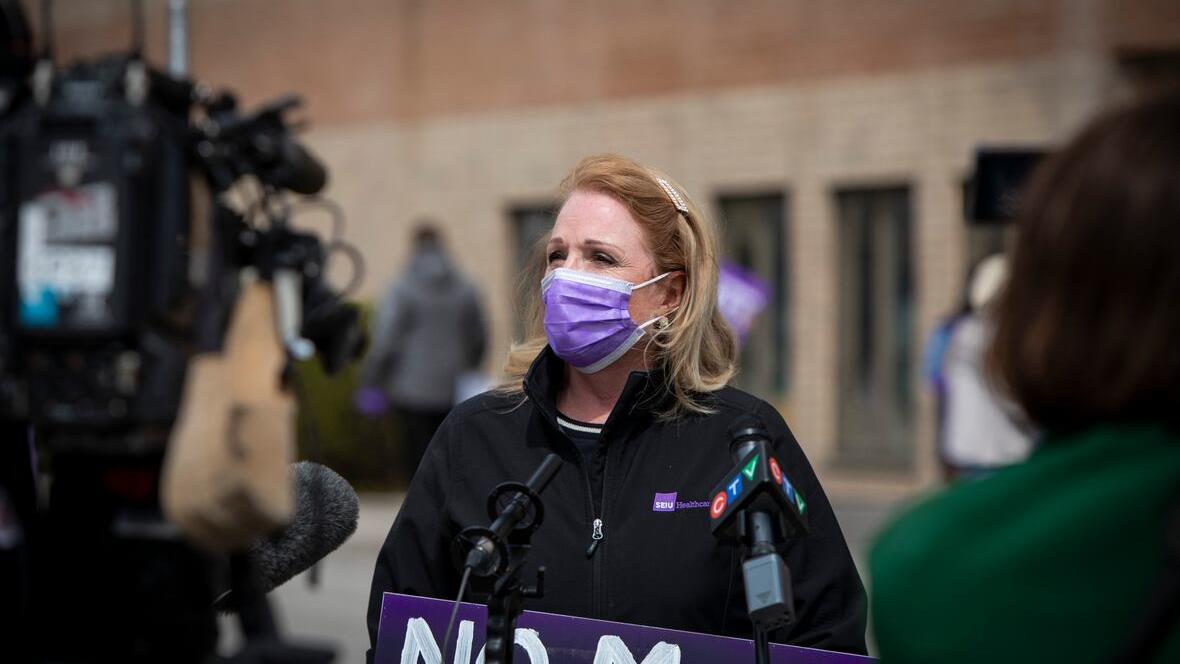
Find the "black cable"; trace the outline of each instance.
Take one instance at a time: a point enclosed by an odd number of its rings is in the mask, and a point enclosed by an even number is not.
[[[346,286],[340,289],[335,298],[327,304],[334,304],[354,293],[361,285],[365,272],[363,256],[357,248],[343,239],[346,226],[346,217],[341,206],[333,200],[316,196],[314,197],[304,197],[298,200],[286,210],[292,220],[296,214],[311,209],[319,209],[328,213],[332,223],[331,238],[325,243],[324,268],[326,273],[329,261],[333,254],[342,253],[346,255],[353,267],[352,274]]]
[[[464,595],[472,570],[472,566],[466,566],[464,571],[457,596],[454,602],[453,608],[448,623],[444,638],[443,649],[443,662],[447,661],[449,656],[449,649],[450,637],[459,606]]]

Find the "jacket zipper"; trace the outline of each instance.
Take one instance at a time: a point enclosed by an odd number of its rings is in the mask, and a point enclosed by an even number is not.
[[[592,562],[591,611],[598,618],[606,616],[602,607],[603,561],[604,556],[596,555],[601,547],[604,539],[604,523],[607,480],[610,456],[609,447],[606,451],[606,460],[603,471],[602,484],[603,493],[601,511],[595,503],[590,478],[590,471],[576,446],[566,438],[575,453],[575,457],[584,477],[591,514],[591,540],[585,554]],[[554,421],[553,426],[565,437],[559,424]],[[600,445],[606,432],[606,426],[600,433]]]
[[[588,548],[586,554],[587,558],[592,558],[594,555],[603,537],[602,527],[603,523],[600,518],[594,518],[592,525],[591,543]]]
[[[602,496],[598,514],[592,524],[592,541],[587,553],[592,559],[593,568],[592,579],[593,588],[592,597],[594,614],[600,618],[606,619],[604,591],[605,583],[605,555],[599,552],[604,543],[604,519],[606,512],[608,491],[607,493],[611,451],[607,446],[605,450],[606,457],[604,463],[602,481]],[[605,436],[606,426],[599,435]],[[600,442],[605,438],[600,438]]]
[[[579,453],[579,464],[582,468],[591,515],[591,539],[585,554],[587,558],[592,560],[591,611],[597,617],[602,618],[605,614],[601,606],[602,602],[603,570],[603,555],[597,555],[605,537],[604,526],[606,492],[610,453],[608,448],[606,452],[606,460],[604,464],[602,482],[602,506],[595,504],[590,478],[590,473]]]

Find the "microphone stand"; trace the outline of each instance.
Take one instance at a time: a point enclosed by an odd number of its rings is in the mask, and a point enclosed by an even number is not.
[[[753,626],[754,660],[756,664],[770,664],[769,633],[774,629],[793,623],[795,618],[792,585],[789,570],[778,551],[783,541],[769,512],[749,510],[740,515],[741,541],[746,551],[742,566],[748,612]]]
[[[742,573],[748,613],[753,629],[754,660],[756,664],[770,664],[769,635],[771,631],[795,623],[794,601],[790,572],[779,552],[785,544],[786,532],[806,534],[805,502],[782,471],[769,436],[759,419],[751,416],[738,417],[730,429],[730,450],[736,464],[713,491],[710,513],[712,534],[722,540],[736,540],[742,547]]]
[[[522,611],[522,599],[543,597],[545,568],[541,566],[537,571],[535,586],[524,586],[521,573],[531,546],[531,535],[542,522],[544,514],[540,494],[563,463],[557,455],[549,454],[526,484],[506,482],[493,489],[488,498],[488,513],[493,522],[490,527],[472,526],[461,531],[454,541],[453,552],[456,565],[461,570],[470,569],[475,576],[493,579],[487,603],[485,664],[512,664],[516,623]]]
[[[512,560],[509,564],[509,570],[495,579],[492,591],[486,603],[487,609],[485,652],[485,664],[512,664],[514,652],[514,638],[517,621],[522,611],[522,598],[539,598],[543,596],[545,567],[540,567],[537,572],[536,584],[532,586],[523,586],[520,577],[520,572],[525,560],[530,544],[510,545]]]

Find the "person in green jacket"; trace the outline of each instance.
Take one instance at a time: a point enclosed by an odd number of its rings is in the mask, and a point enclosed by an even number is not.
[[[987,359],[995,379],[1044,433],[1029,461],[981,480],[961,482],[916,504],[883,530],[871,552],[871,616],[882,662],[944,663],[999,662],[1180,662],[1180,561],[1175,550],[1180,539],[1180,91],[1172,91],[1105,114],[1039,167],[1023,199],[1010,281],[997,304],[997,330]]]

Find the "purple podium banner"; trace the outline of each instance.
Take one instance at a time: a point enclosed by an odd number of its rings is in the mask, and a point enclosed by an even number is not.
[[[514,661],[520,664],[708,664],[753,662],[753,646],[750,640],[538,612],[524,611],[518,620]],[[482,664],[484,660],[483,645],[486,627],[486,609],[483,605],[462,603],[458,611],[451,644],[442,644],[453,603],[449,601],[386,593],[383,598],[374,662],[380,664]],[[771,643],[771,663],[776,664],[863,664],[877,661],[867,657]]]

